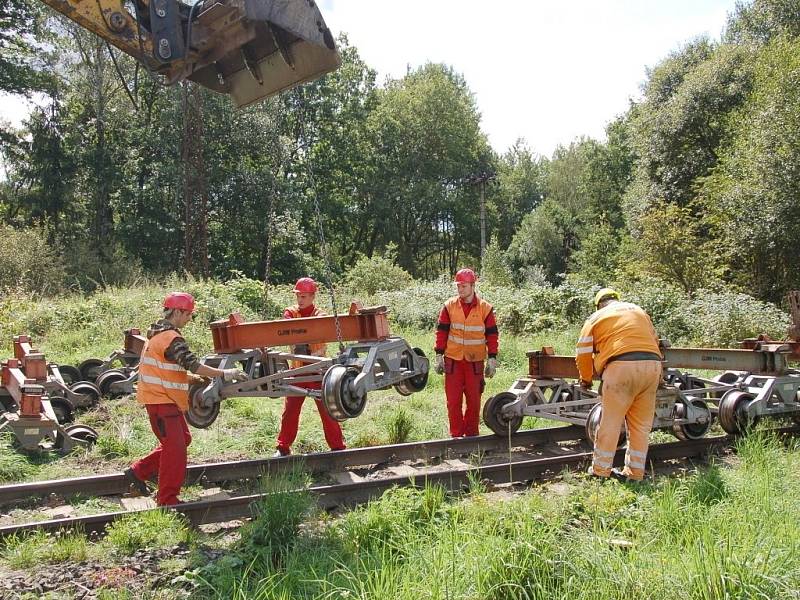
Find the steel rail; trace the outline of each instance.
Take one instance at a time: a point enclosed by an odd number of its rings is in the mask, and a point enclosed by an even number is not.
[[[508,439],[492,435],[478,437],[434,440],[344,450],[273,458],[223,462],[192,465],[187,468],[187,485],[200,482],[211,483],[259,478],[265,473],[276,474],[300,469],[313,473],[337,471],[345,468],[386,463],[390,461],[417,460],[452,456],[473,452],[488,452],[508,449]],[[28,482],[0,486],[0,505],[55,494],[61,496],[80,494],[95,496],[121,495],[127,491],[130,484],[122,472],[65,479]],[[583,427],[565,427],[552,427],[518,432],[511,437],[512,447],[537,445],[556,442],[577,440],[586,436]]]
[[[305,490],[316,497],[320,507],[327,508],[356,505],[380,496],[386,490],[396,486],[416,486],[438,484],[450,490],[460,490],[472,480],[482,481],[487,479],[494,483],[505,483],[513,481],[531,481],[549,473],[555,474],[565,468],[588,462],[592,452],[581,451],[560,455],[491,465],[459,468],[438,472],[425,473],[415,477],[401,476],[334,485],[319,485]],[[251,517],[257,509],[257,504],[270,494],[262,493],[217,500],[210,500],[186,503],[174,508],[193,524],[197,525]],[[159,509],[133,510],[12,525],[0,527],[0,537],[36,530],[52,531],[74,529],[90,532],[101,532],[109,524],[120,518]],[[659,444],[649,447],[648,461],[659,461],[700,456],[728,445],[735,440],[735,436],[720,436],[695,440]],[[800,434],[800,426],[773,430],[777,434]],[[615,458],[617,462],[622,460],[625,452],[621,448]]]

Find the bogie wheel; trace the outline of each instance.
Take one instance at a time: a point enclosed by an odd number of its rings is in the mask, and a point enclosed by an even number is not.
[[[128,376],[120,370],[113,369],[104,372],[99,375],[96,381],[96,384],[100,392],[103,397],[113,397],[123,395],[117,392],[112,392],[111,386],[115,383],[127,380]]]
[[[517,396],[510,392],[503,392],[488,399],[483,408],[483,422],[498,436],[503,437],[507,437],[517,432],[522,424],[523,418],[521,415],[508,418],[502,414],[503,407],[517,400]]]
[[[348,368],[341,365],[335,365],[328,370],[323,377],[322,386],[322,400],[330,416],[337,421],[341,421],[359,416],[365,408],[367,400],[367,393],[359,397],[351,385],[359,373],[357,369]]]
[[[423,374],[420,374],[395,384],[395,388],[397,392],[404,396],[408,396],[416,392],[422,391],[426,386],[428,379],[428,371]],[[405,369],[411,369],[413,362],[413,358],[408,351],[404,351],[401,360],[401,367]],[[420,348],[416,347],[412,349],[415,354],[420,357],[425,358],[426,356]]]
[[[189,409],[186,414],[186,419],[189,424],[196,428],[203,429],[207,428],[214,423],[220,412],[220,402],[213,402],[210,407],[202,405],[202,392],[205,388],[206,384],[201,383],[191,385],[189,389]]]
[[[721,427],[729,434],[733,435],[741,433],[745,430],[752,424],[752,420],[746,412],[746,404],[755,397],[751,394],[738,390],[730,390],[724,394],[719,404],[718,417]]]
[[[59,365],[58,368],[61,375],[63,379],[65,385],[69,386],[82,380],[82,375],[78,368],[70,365]]]
[[[71,404],[66,398],[56,397],[50,397],[50,404],[59,424],[63,425],[72,422],[73,418],[73,412]]]
[[[602,407],[600,403],[597,403],[590,411],[587,418],[586,426],[586,431],[587,439],[594,445],[596,441],[597,432],[600,425],[602,414]],[[617,447],[621,447],[625,442],[627,436],[625,425],[623,422],[618,439]]]
[[[740,378],[740,374],[736,372],[732,371],[728,371],[713,377],[713,381],[722,384],[733,384],[737,382]],[[716,398],[722,398],[726,392],[715,392],[710,395]]]
[[[99,437],[99,435],[96,430],[91,427],[84,425],[70,425],[64,429],[67,435],[74,440],[81,442],[86,446],[90,447],[96,443]],[[62,432],[57,432],[55,443],[54,445],[56,449],[63,449],[65,441]]]
[[[85,381],[81,381],[70,386],[69,388],[72,393],[85,397],[82,401],[73,402],[77,407],[81,408],[94,407],[99,401],[101,396],[100,391],[95,384]]]
[[[102,371],[103,360],[94,358],[90,358],[79,364],[78,369],[81,376],[81,380],[85,381],[94,382]]]
[[[691,401],[692,406],[704,412],[706,416],[706,423],[677,424],[673,424],[672,430],[677,439],[684,441],[703,438],[711,427],[712,419],[711,411],[706,403],[700,399],[693,398]],[[675,405],[675,416],[679,418],[685,418],[687,414],[687,407],[684,401],[680,400]]]

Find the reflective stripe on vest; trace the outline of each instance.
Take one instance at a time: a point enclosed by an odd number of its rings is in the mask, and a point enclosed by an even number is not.
[[[323,343],[318,343],[314,344],[308,344],[309,352],[313,354],[318,351],[327,349],[327,344]],[[290,318],[303,318],[299,306],[295,305],[296,306],[287,307],[287,310],[291,313],[292,317]],[[297,360],[295,361],[290,361],[290,368],[298,368],[307,364],[310,364]],[[314,317],[319,316],[323,316],[324,314],[316,305],[310,316]]]
[[[445,305],[450,319],[450,327],[445,352],[445,356],[454,360],[466,360],[472,362],[484,361],[487,357],[485,329],[485,322],[492,310],[492,306],[480,298],[476,296],[477,304],[470,310],[469,314],[465,316],[459,297],[457,296],[448,300]]]
[[[137,401],[142,404],[163,404],[174,403],[184,412],[188,410],[189,402],[188,391],[189,387],[187,371],[177,364],[168,360],[165,356],[165,352],[174,339],[181,336],[176,330],[168,330],[156,334],[145,343],[139,369],[139,377],[137,387]]]

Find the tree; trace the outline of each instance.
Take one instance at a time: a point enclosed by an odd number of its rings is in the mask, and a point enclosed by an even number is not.
[[[753,91],[748,101],[732,118],[732,140],[721,152],[720,164],[713,174],[702,182],[700,194],[704,206],[719,229],[719,247],[730,265],[730,279],[753,291],[761,298],[779,302],[787,290],[796,289],[800,279],[800,263],[797,259],[797,248],[800,243],[800,89],[800,40],[778,37],[763,49],[755,66],[755,78]]]
[[[652,204],[663,201],[685,207],[695,198],[695,184],[697,179],[708,175],[717,163],[717,153],[726,136],[727,115],[745,101],[751,85],[751,52],[746,48],[733,45],[718,47],[702,39],[686,46],[658,65],[651,73],[645,88],[645,100],[633,109],[630,121],[636,153],[639,159],[636,171],[636,179],[629,189],[625,201],[626,214],[629,224],[636,230],[638,217],[646,213]]]
[[[651,208],[641,220],[641,235],[634,240],[633,252],[637,263],[634,269],[641,275],[655,275],[678,285],[689,294],[700,288],[709,286],[717,282],[719,270],[718,257],[714,244],[703,239],[702,234],[702,223],[698,221],[690,207],[681,207],[667,203],[662,203]]]
[[[497,185],[492,187],[488,199],[488,203],[494,225],[497,231],[497,243],[503,247],[508,246],[523,217],[539,205],[544,197],[547,160],[534,155],[523,140],[517,140],[509,150],[498,158],[496,179]]]
[[[487,169],[491,155],[486,137],[480,129],[480,119],[474,98],[463,77],[444,65],[428,64],[398,80],[390,81],[379,94],[377,108],[370,114],[368,125],[371,131],[376,215],[384,220],[373,222],[382,243],[394,242],[399,248],[399,264],[414,275],[432,275],[442,270],[453,271],[462,259],[479,255],[478,190],[464,185],[465,176]]]
[[[40,5],[30,0],[4,0],[0,5],[0,91],[11,93],[25,93],[42,88],[47,83],[47,78],[37,66],[37,58],[42,50],[33,40],[44,34],[41,27],[42,11]]]

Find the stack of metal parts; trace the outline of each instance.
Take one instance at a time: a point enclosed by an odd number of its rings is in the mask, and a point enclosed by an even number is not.
[[[57,364],[46,362],[45,355],[32,348],[29,336],[14,336],[14,347],[15,357],[2,362],[0,385],[0,401],[4,410],[0,417],[0,430],[10,430],[24,450],[55,449],[68,452],[77,446],[89,446],[99,438],[97,432],[89,426],[75,424],[66,425],[72,421],[74,409],[94,406],[101,397],[96,387],[88,382],[79,382],[67,385]]]

